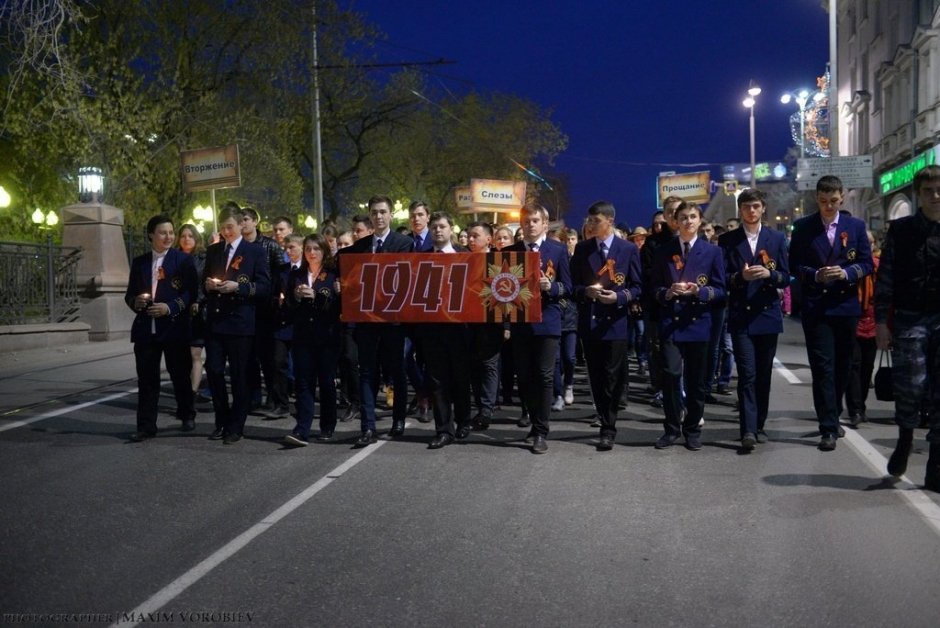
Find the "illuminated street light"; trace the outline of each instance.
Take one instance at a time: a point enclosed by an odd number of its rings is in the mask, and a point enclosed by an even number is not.
[[[304,220],[304,227],[311,230],[315,230],[317,226],[317,220],[311,216],[307,215]]]
[[[747,91],[748,96],[742,101],[743,105],[750,110],[749,122],[750,138],[750,153],[751,185],[752,189],[756,187],[756,169],[755,146],[755,122],[754,111],[756,104],[756,96],[761,93],[761,88],[755,84],[752,80]]]
[[[788,92],[782,95],[780,99],[781,103],[788,104],[792,101],[795,101],[799,109],[800,121],[800,157],[805,158],[805,123],[807,106],[810,101],[810,92],[804,88],[796,92]],[[823,92],[817,91],[812,98],[812,102],[818,102],[826,96]]]
[[[84,167],[78,169],[79,191],[79,200],[83,203],[93,203],[100,202],[103,195],[104,177],[100,168],[94,167]]]
[[[0,208],[7,208],[11,203],[11,197],[9,193],[0,185]]]

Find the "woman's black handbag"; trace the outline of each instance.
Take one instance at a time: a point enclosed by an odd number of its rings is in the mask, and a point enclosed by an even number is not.
[[[879,360],[878,370],[875,375],[874,382],[875,394],[877,400],[884,401],[894,401],[893,374],[893,370],[889,351],[882,351]],[[887,355],[886,365],[883,363]]]

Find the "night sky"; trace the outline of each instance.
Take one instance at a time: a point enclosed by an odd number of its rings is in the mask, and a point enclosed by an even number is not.
[[[751,79],[763,88],[756,109],[756,161],[780,161],[791,144],[787,119],[797,108],[778,102],[783,91],[815,87],[815,78],[823,74],[828,60],[828,15],[818,0],[700,0],[646,1],[562,0],[549,3],[524,0],[425,1],[413,0],[351,0],[351,5],[387,34],[387,41],[375,46],[377,61],[448,59],[458,63],[428,68],[429,79],[457,93],[470,89],[513,93],[554,109],[553,119],[569,137],[569,148],[557,159],[554,167],[569,174],[571,206],[566,212],[567,223],[578,227],[589,205],[600,198],[614,202],[620,222],[648,224],[656,203],[655,178],[659,171],[688,172],[707,168],[683,164],[710,164],[717,179],[719,164],[749,161],[748,110],[741,104]]]

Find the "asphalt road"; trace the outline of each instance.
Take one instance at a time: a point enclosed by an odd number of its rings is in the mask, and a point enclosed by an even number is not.
[[[935,626],[940,613],[936,571],[940,561],[940,496],[919,491],[927,450],[920,429],[908,481],[889,482],[882,466],[895,441],[890,406],[871,400],[868,421],[827,454],[817,450],[806,357],[792,322],[777,354],[793,380],[775,374],[769,442],[750,455],[738,454],[736,421],[731,397],[707,408],[703,451],[653,450],[661,419],[636,377],[613,452],[597,452],[586,383],[579,371],[575,405],[554,415],[547,456],[531,455],[514,423],[518,408],[504,408],[492,429],[437,452],[425,449],[434,429],[412,422],[403,439],[360,450],[351,449],[359,426],[340,423],[338,442],[285,451],[278,442],[293,422],[250,420],[246,439],[230,447],[207,440],[212,417],[200,414],[195,433],[178,432],[170,415],[163,415],[159,437],[143,444],[126,442],[134,428],[133,359],[129,344],[109,343],[8,356],[0,367],[0,532],[0,623],[29,622],[35,625],[169,623],[340,626],[580,626],[584,625],[719,626]]]

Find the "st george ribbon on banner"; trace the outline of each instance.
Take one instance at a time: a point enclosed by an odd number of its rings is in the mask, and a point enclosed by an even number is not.
[[[342,321],[359,323],[396,322],[420,323],[495,323],[508,322],[523,323],[540,322],[542,317],[539,284],[540,260],[537,252],[495,252],[486,254],[476,253],[437,254],[433,253],[381,254],[340,254]]]

